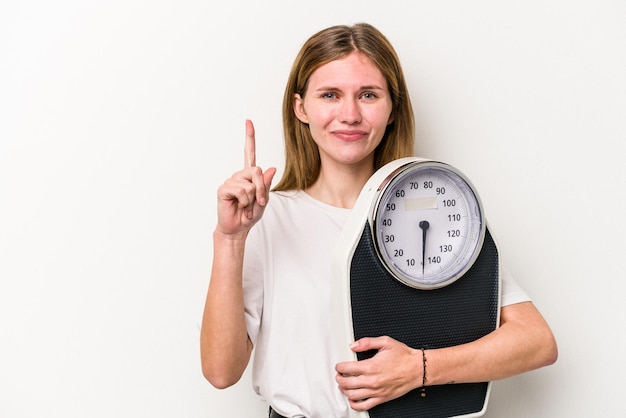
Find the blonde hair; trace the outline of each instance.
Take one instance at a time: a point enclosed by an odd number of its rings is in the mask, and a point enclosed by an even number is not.
[[[306,41],[295,60],[290,73],[283,97],[283,125],[285,145],[285,168],[281,181],[272,189],[277,191],[302,190],[313,184],[319,175],[321,165],[318,148],[311,135],[308,125],[300,121],[295,115],[293,106],[295,93],[300,94],[304,99],[311,74],[318,68],[327,63],[344,57],[356,51],[367,57],[379,68],[386,80],[392,101],[391,123],[387,128],[382,140],[374,153],[374,170],[393,160],[414,155],[414,116],[403,72],[397,54],[389,41],[377,28],[365,23],[360,23],[352,26],[340,25],[321,30]]]

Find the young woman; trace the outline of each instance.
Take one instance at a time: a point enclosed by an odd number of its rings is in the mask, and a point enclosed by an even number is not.
[[[344,361],[335,352],[329,325],[334,320],[329,305],[332,286],[331,258],[333,246],[364,184],[377,169],[393,159],[414,155],[413,113],[401,66],[392,45],[377,29],[364,23],[351,26],[334,26],[318,32],[305,43],[295,61],[285,91],[283,109],[286,161],[284,176],[270,193],[275,168],[263,170],[255,164],[255,134],[252,122],[246,121],[245,168],[233,175],[218,189],[218,222],[214,234],[213,265],[202,325],[201,348],[203,374],[215,387],[226,388],[239,380],[246,367],[254,347],[253,388],[271,405],[273,417],[348,417],[348,408],[364,411],[423,385],[423,353],[388,337],[364,338],[351,344],[352,351],[378,350],[373,358],[358,362]],[[553,363],[557,356],[556,343],[548,325],[528,297],[506,274],[502,286],[501,325],[497,330],[472,343],[447,348],[428,350],[428,385],[489,381],[504,378]]]

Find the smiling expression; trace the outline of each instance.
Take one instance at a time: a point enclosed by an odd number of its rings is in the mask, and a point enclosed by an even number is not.
[[[346,164],[356,164],[365,163],[373,165],[373,152],[382,140],[387,126],[391,121],[392,103],[386,80],[380,70],[365,56],[357,52],[353,52],[345,57],[322,65],[312,73],[308,81],[308,86],[304,98],[297,93],[294,97],[294,111],[299,120],[309,125],[311,134],[319,149],[322,165],[331,163]]]

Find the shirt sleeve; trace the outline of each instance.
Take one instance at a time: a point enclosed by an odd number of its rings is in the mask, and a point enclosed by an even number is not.
[[[501,305],[502,307],[522,302],[531,301],[531,299],[527,293],[519,286],[510,273],[506,268],[501,268],[501,286],[502,290],[501,295]]]
[[[252,228],[247,238],[244,256],[243,273],[243,290],[245,317],[248,335],[254,345],[256,345],[257,338],[259,331],[263,309],[264,291],[264,257],[260,243],[262,239],[261,234],[260,222]]]

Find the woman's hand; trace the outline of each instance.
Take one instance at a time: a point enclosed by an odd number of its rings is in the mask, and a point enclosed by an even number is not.
[[[360,361],[337,363],[336,368],[336,380],[342,393],[348,398],[351,408],[355,410],[368,410],[377,405],[397,398],[422,385],[423,360],[421,351],[413,349],[402,343],[389,337],[377,337],[375,338],[363,338],[353,343],[351,347],[354,352],[363,352],[371,350],[378,350],[372,358]]]
[[[216,231],[225,235],[236,236],[241,235],[245,237],[250,229],[261,217],[268,200],[271,183],[276,171],[273,167],[263,172],[261,168],[256,166],[255,137],[254,126],[250,120],[246,120],[246,138],[244,152],[244,169],[234,174],[218,188],[218,223]]]

